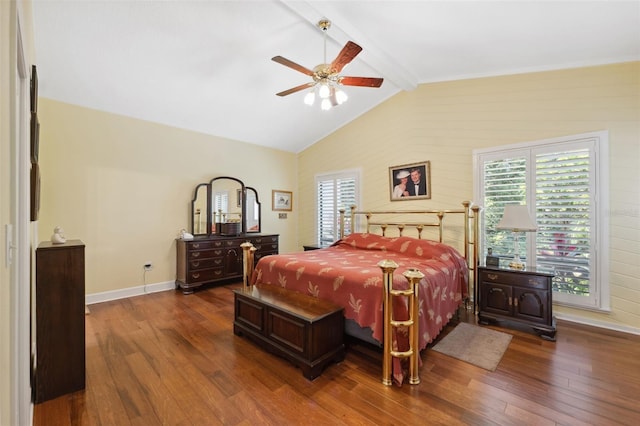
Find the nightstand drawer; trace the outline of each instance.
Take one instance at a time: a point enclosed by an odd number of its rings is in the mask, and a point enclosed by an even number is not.
[[[542,289],[546,290],[548,287],[548,277],[528,274],[523,276],[523,273],[493,270],[482,270],[480,273],[480,282],[493,282],[530,288]]]

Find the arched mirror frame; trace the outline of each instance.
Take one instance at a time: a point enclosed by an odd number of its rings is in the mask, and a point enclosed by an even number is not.
[[[193,235],[216,235],[214,215],[212,188],[215,181],[226,179],[234,181],[239,185],[240,189],[241,217],[240,221],[241,225],[240,234],[251,233],[261,233],[261,204],[259,200],[258,193],[256,189],[252,187],[246,187],[242,181],[236,178],[227,176],[221,176],[212,179],[209,183],[201,183],[196,186],[191,204],[191,231]],[[248,190],[255,194],[256,207],[258,211],[257,229],[248,230],[247,225],[246,216],[247,212],[246,205]],[[200,207],[200,220],[198,221],[198,216],[196,211]],[[200,198],[202,195],[206,198],[204,204]],[[206,205],[205,212],[202,211],[202,207],[197,206]],[[234,199],[234,194],[230,192],[229,196]],[[205,232],[201,232],[203,226],[206,226]],[[206,215],[206,220],[202,220],[202,215]]]
[[[261,204],[259,200],[258,193],[256,189],[252,187],[247,186],[246,189],[245,202],[245,206],[249,206],[247,202],[251,198],[249,195],[250,193],[254,194],[255,208],[257,211],[257,228],[253,226],[249,226],[248,216],[246,216],[245,219],[246,233],[261,233]],[[248,215],[249,213],[249,209],[245,208],[245,213]]]
[[[205,183],[201,183],[196,186],[191,204],[191,233],[194,235],[208,235],[211,230],[211,224],[210,220],[211,216],[209,213],[210,185]]]
[[[209,195],[209,215],[213,226],[217,226],[214,232],[214,227],[210,228],[210,233],[218,233],[223,235],[227,232],[222,232],[217,225],[217,223],[226,223],[233,220],[236,220],[231,213],[219,217],[213,206],[214,202],[214,182],[226,180],[235,181],[239,186],[239,193],[240,197],[239,201],[240,207],[239,213],[240,225],[239,234],[245,233],[246,225],[246,191],[244,183],[240,180],[236,178],[227,176],[221,176],[212,179],[209,183],[210,190]],[[236,193],[238,189],[236,186],[230,185],[228,195],[229,211],[232,210],[236,197]]]

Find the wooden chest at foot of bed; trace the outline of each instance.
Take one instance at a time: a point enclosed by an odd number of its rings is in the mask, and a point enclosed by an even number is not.
[[[344,336],[344,323],[343,308],[327,301],[275,286],[256,285],[246,291],[234,290],[234,334],[249,338],[261,347],[285,358],[302,369],[303,375],[310,380],[316,378],[329,363],[342,361],[345,355]]]

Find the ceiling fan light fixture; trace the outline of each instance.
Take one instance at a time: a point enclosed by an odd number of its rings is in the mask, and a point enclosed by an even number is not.
[[[338,88],[335,95],[337,103],[340,105],[347,101],[348,100],[348,96],[343,90],[339,89]]]
[[[322,100],[321,105],[321,110],[326,111],[332,108],[331,101],[327,98],[326,98]]]
[[[314,104],[315,100],[315,94],[314,90],[312,90],[306,94],[304,98],[304,103],[309,106],[311,106]]]
[[[321,83],[319,86],[318,93],[319,97],[323,99],[325,99],[329,97],[330,95],[330,89],[327,83]]]

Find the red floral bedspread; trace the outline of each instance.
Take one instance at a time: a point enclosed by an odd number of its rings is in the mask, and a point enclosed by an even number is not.
[[[383,313],[382,309],[383,289],[382,271],[377,265],[381,260],[390,259],[399,265],[393,276],[394,288],[408,288],[408,281],[402,274],[409,268],[417,268],[426,276],[420,282],[419,297],[419,329],[420,349],[424,349],[439,333],[453,315],[467,295],[468,281],[467,261],[451,246],[437,242],[406,237],[389,238],[373,234],[358,234],[350,235],[325,249],[294,253],[267,256],[259,260],[252,278],[253,282],[276,285],[332,301],[345,308],[345,317],[354,320],[362,327],[370,327],[373,331],[373,337],[382,343],[383,335]],[[408,310],[405,298],[394,298],[394,319],[408,319]],[[408,344],[407,330],[399,330],[393,341],[394,349],[404,350]],[[394,379],[401,381],[401,377],[394,367]]]

